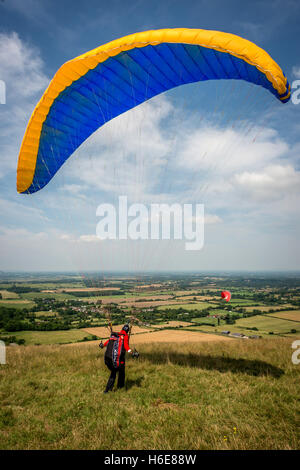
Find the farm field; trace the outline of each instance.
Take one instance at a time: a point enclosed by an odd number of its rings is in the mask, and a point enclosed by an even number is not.
[[[256,325],[252,325],[249,327],[239,326],[237,321],[234,325],[227,325],[225,324],[218,326],[212,322],[211,325],[195,325],[188,327],[188,329],[201,331],[209,333],[215,333],[220,334],[224,331],[229,331],[232,333],[240,333],[246,335],[258,335],[264,338],[272,339],[277,334],[281,336],[287,337],[291,337],[297,339],[300,335],[300,331],[298,328],[296,333],[290,333],[291,329],[292,329],[290,324],[288,329],[283,331],[277,332],[275,327],[277,323],[272,323],[269,330],[268,328],[264,330],[262,328],[256,327],[258,330],[250,328]],[[273,335],[269,335],[269,331],[273,331]]]
[[[254,306],[257,305],[257,302],[253,300],[249,299],[238,299],[234,298],[230,301],[230,305],[233,306],[243,306],[241,307],[253,306],[253,308],[255,308]],[[259,308],[258,306],[257,308]]]
[[[179,300],[153,300],[151,301],[138,301],[140,302],[133,301],[129,301],[124,304],[128,307],[132,307],[135,306],[139,308],[164,307],[164,309],[169,308],[186,308],[186,305],[191,305],[189,304],[180,303]]]
[[[127,305],[130,307],[134,305],[138,307],[164,306],[182,304],[186,305],[187,301],[193,301],[194,295],[187,295],[187,291],[183,291],[185,295],[181,295],[177,292],[158,292],[154,294],[153,292],[128,293],[124,295],[108,296],[95,296],[92,298],[83,297],[79,299],[85,302],[93,302],[97,300],[101,300],[105,304],[113,302],[118,304],[122,303]],[[201,302],[200,305],[214,305],[214,301],[209,304],[205,301],[210,300],[217,300],[217,298],[209,296],[198,296],[196,303]]]
[[[56,293],[36,292],[29,292],[27,293],[21,294],[21,295],[23,299],[27,299],[34,300],[35,298],[40,299],[48,299],[65,300],[69,300],[74,299],[74,297],[70,295],[63,293]]]
[[[51,290],[44,290],[41,292],[50,293],[61,293],[66,292],[64,293],[73,292],[85,292],[104,291],[116,291],[120,290],[120,287],[88,287],[90,288],[82,287],[70,287],[66,288],[59,288]]]
[[[104,326],[105,327],[97,327],[85,328],[84,331],[92,335],[96,335],[100,338],[106,338],[110,336],[110,332],[109,328]],[[133,335],[137,334],[151,331],[151,328],[144,328],[137,325],[134,325],[132,328],[131,335]],[[113,325],[113,331],[117,332],[121,330],[123,326],[123,324],[119,324],[121,325]]]
[[[10,308],[14,308],[21,309],[27,308],[29,309],[33,307],[34,306],[34,302],[24,299],[12,299],[10,300],[0,300],[0,307],[3,306]]]
[[[188,343],[217,342],[225,340],[226,341],[231,341],[231,338],[224,337],[212,334],[201,333],[190,331],[164,330],[144,334],[139,336],[135,336],[132,342],[134,346],[139,344],[156,343],[177,343],[175,344]]]
[[[173,328],[182,327],[186,327],[192,325],[192,323],[191,322],[179,321],[171,321],[173,320],[166,322],[158,324],[159,325],[153,325],[154,328],[167,328],[169,327]]]
[[[136,301],[140,302],[144,300],[148,302],[153,301],[166,301],[173,298],[173,295],[164,293],[165,294],[157,294],[155,295],[152,293],[147,295],[131,296],[124,296],[122,300],[123,303],[123,301],[127,303],[132,303]]]
[[[37,311],[39,312],[34,312],[34,315],[37,317],[45,316],[49,317],[53,317],[58,316],[58,313],[54,311]]]
[[[17,293],[8,291],[6,290],[0,290],[0,294],[1,294],[3,300],[10,299],[18,299],[19,297],[19,295]]]
[[[203,310],[207,308],[212,306],[216,306],[217,304],[210,302],[211,303],[206,302],[180,303],[177,301],[179,300],[175,301],[173,302],[175,303],[165,303],[164,306],[160,306],[158,310],[172,309],[176,309],[181,308],[187,310]]]
[[[159,331],[155,330],[151,331],[147,330],[148,331],[139,332],[143,334],[136,334],[131,336],[130,342],[130,346],[133,347],[140,345],[146,344],[167,343],[177,343],[175,344],[190,343],[214,342],[225,341],[234,341],[234,339],[219,335],[202,333],[203,332],[198,332],[182,330],[165,330]],[[99,342],[97,341],[91,341],[87,344],[94,344],[96,347]],[[74,342],[71,346],[75,346],[78,344]],[[82,343],[78,343],[79,347]],[[110,335],[104,336],[106,337]]]
[[[236,321],[236,325],[239,327],[247,327],[249,328],[254,327],[258,328],[259,332],[267,333],[271,331],[278,334],[289,333],[292,328],[293,328],[300,332],[300,323],[298,325],[287,320],[279,318],[271,317],[266,316],[268,315],[260,315],[262,316],[257,315],[249,318],[242,318]]]
[[[192,295],[188,296],[187,295],[183,296],[175,296],[175,299],[173,300],[177,300],[184,303],[192,301],[195,302],[205,302],[209,301],[209,302],[213,301],[215,302],[218,300],[220,300],[215,297],[211,297],[203,296]]]
[[[217,319],[212,317],[202,317],[200,318],[193,318],[193,321],[196,325],[196,327],[198,323],[204,323],[213,325],[217,324]]]
[[[86,331],[78,329],[73,330],[59,331],[30,331],[14,332],[13,335],[18,339],[25,339],[26,345],[37,345],[35,344],[48,345],[62,343],[71,343],[81,341],[85,337],[89,336]]]
[[[110,302],[118,303],[122,303],[126,304],[127,303],[131,305],[137,303],[139,306],[141,303],[141,299],[145,298],[145,302],[150,303],[154,299],[158,299],[167,300],[173,297],[168,294],[159,294],[153,295],[153,293],[128,293],[123,295],[108,295],[88,297],[83,297],[79,299],[83,301],[90,303],[95,301],[100,300],[105,304],[112,303]]]
[[[56,290],[59,285],[59,289],[72,288],[76,289],[82,287],[86,287],[82,281],[66,282],[31,282],[27,282],[26,278],[23,279],[25,280],[18,280],[17,285],[20,286],[27,288],[34,288],[42,291],[43,290]],[[15,285],[15,281],[10,283],[0,283],[0,289],[5,289],[14,285]]]
[[[296,310],[294,311],[284,311],[270,314],[270,316],[278,318],[280,318],[288,320],[296,321],[300,323],[300,310],[296,311]]]
[[[263,312],[268,312],[271,310],[279,310],[284,309],[288,310],[289,308],[293,308],[293,305],[289,304],[276,304],[275,306],[271,306],[259,305],[248,307],[244,307],[247,313],[248,312],[252,312],[257,309]]]

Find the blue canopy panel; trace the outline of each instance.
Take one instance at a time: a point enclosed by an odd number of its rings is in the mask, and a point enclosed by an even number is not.
[[[262,86],[279,98],[281,98],[265,75],[254,66],[228,53],[218,51],[197,45],[163,43],[155,46],[149,45],[142,48],[135,48],[121,53],[114,57],[109,58],[88,72],[60,93],[53,103],[42,127],[34,176],[31,186],[24,193],[33,193],[44,187],[76,149],[93,133],[105,123],[117,116],[161,93],[184,84],[208,80],[231,79],[244,80]]]

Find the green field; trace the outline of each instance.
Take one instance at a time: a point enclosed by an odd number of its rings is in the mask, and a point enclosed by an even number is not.
[[[228,304],[230,307],[230,305],[235,306],[242,306],[240,307],[249,306],[253,306],[257,305],[257,302],[253,301],[250,299],[237,299],[233,298]],[[259,308],[259,306],[256,307]]]
[[[210,311],[210,315],[217,315],[228,316],[226,315],[230,314],[228,315],[233,314],[236,316],[240,316],[244,315],[240,313],[235,311],[219,309],[215,309]]]
[[[35,298],[40,299],[46,299],[65,300],[74,300],[75,298],[76,297],[63,293],[52,293],[34,292],[30,292],[28,293],[24,293],[19,295],[24,299],[27,299],[34,300]]]
[[[217,327],[215,323],[211,322],[212,323],[207,322],[207,324],[203,325],[198,325],[200,326],[195,325],[184,327],[185,331],[187,328],[187,330],[198,331],[206,333],[213,333],[211,334],[220,333],[224,330],[227,329],[224,325]]]
[[[158,310],[174,309],[178,309],[181,308],[187,310],[203,310],[212,306],[214,306],[217,304],[205,302],[201,302],[177,304],[170,304],[168,305],[166,301],[166,305],[160,306],[159,305]]]
[[[42,317],[40,316],[51,317],[58,316],[58,313],[54,311],[55,312],[51,311],[37,311],[39,312],[34,312],[35,317]]]
[[[300,323],[300,310],[295,310],[293,311],[289,311],[273,312],[268,315],[268,316],[273,317],[280,318],[292,321],[295,321]]]
[[[299,449],[300,442],[298,416],[300,411],[299,392],[300,368],[291,363],[291,339],[274,338],[268,340],[252,341],[234,341],[180,345],[180,352],[175,344],[140,345],[140,357],[136,362],[129,358],[127,364],[127,379],[125,388],[106,395],[102,393],[109,375],[103,361],[103,352],[94,344],[84,343],[74,346],[9,347],[7,354],[7,365],[0,367],[0,449],[104,449],[108,450],[153,449],[177,450],[280,449]]]
[[[293,322],[283,319],[273,317],[269,317],[265,315],[259,315],[247,318],[243,318],[236,321],[236,324],[231,327],[237,326],[242,327],[246,327],[250,328],[255,327],[261,332],[268,333],[271,331],[276,334],[280,334],[289,333],[292,328],[300,332],[300,323]]]
[[[22,299],[18,300],[17,299],[13,299],[11,300],[0,300],[0,306],[3,306],[11,308],[24,309],[24,308],[29,309],[33,307],[35,305],[34,302],[27,300]]]
[[[205,323],[213,325],[217,324],[217,320],[218,321],[216,318],[208,317],[202,317],[198,318],[194,318],[193,317],[192,322],[199,323]]]
[[[8,299],[18,299],[19,297],[20,296],[16,293],[5,290],[0,290],[0,294],[1,294],[3,300]]]
[[[42,344],[45,345],[55,344],[62,343],[70,343],[77,342],[81,340],[85,337],[90,337],[91,335],[84,331],[79,329],[59,331],[22,331],[20,332],[6,333],[10,335],[16,336],[17,339],[25,339],[26,345]],[[2,336],[5,336],[4,332]]]
[[[208,318],[196,318],[192,320],[196,323],[208,323],[208,325],[191,326],[187,329],[196,329],[200,331],[213,333],[214,332],[220,333],[225,330],[228,330],[232,333],[241,333],[247,335],[257,335],[265,337],[270,337],[269,332],[276,334],[298,338],[300,334],[300,323],[283,320],[271,317],[266,319],[262,315],[249,318],[238,319],[235,324],[227,324],[223,321],[221,321],[221,325],[217,326],[217,320]],[[295,329],[297,333],[290,333],[291,329]],[[252,329],[254,326],[259,330]]]
[[[72,288],[76,289],[77,288],[84,288],[86,287],[84,283],[83,282],[65,283],[55,283],[50,281],[45,283],[41,282],[27,282],[26,280],[22,281],[18,281],[16,284],[17,286],[19,285],[23,287],[31,288],[35,288],[41,290],[49,290],[53,289],[53,290],[57,289]],[[8,287],[12,287],[15,283],[14,281],[14,283],[0,284],[0,289],[7,289]]]
[[[72,283],[73,282],[67,283],[53,283],[49,282],[43,283],[34,283],[30,284],[22,283],[22,285],[30,287],[34,287],[39,289],[42,290],[48,290],[63,289],[70,288],[74,289],[79,288],[84,288],[86,287],[84,283],[79,281],[80,282]]]
[[[80,298],[81,301],[92,302],[96,301],[97,300],[109,300],[112,302],[116,301],[116,300],[120,301],[127,300],[131,298],[141,297],[141,299],[145,299],[145,301],[149,301],[151,300],[146,298],[148,297],[155,298],[156,296],[158,297],[161,295],[171,295],[170,293],[166,292],[158,292],[154,291],[156,292],[129,292],[123,295],[105,295],[89,297],[84,297]]]

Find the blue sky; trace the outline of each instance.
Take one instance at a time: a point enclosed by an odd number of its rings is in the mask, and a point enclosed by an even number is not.
[[[237,1],[101,1],[5,0],[0,3],[0,79],[5,81],[7,89],[6,105],[0,105],[0,212],[1,270],[160,270],[297,270],[300,265],[299,235],[300,179],[299,161],[300,143],[300,104],[282,105],[267,91],[246,83],[215,82],[186,85],[154,99],[107,124],[83,144],[45,189],[32,196],[18,195],[15,188],[15,174],[19,149],[26,126],[34,107],[56,71],[64,62],[104,43],[128,34],[149,29],[179,27],[215,29],[240,35],[263,47],[281,66],[291,82],[300,78],[300,5],[298,1],[251,1],[241,3]],[[118,195],[127,194],[130,202],[204,203],[206,216],[204,248],[198,252],[186,252],[182,241],[100,241],[95,239],[97,205],[104,202],[117,202]]]

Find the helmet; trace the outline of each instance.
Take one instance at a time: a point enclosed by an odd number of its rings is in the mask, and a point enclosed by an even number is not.
[[[129,332],[129,325],[127,324],[125,324],[122,329],[124,331],[127,333]]]

